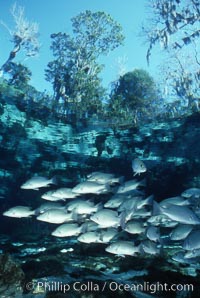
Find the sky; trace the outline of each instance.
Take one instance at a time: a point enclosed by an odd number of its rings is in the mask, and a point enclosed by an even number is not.
[[[48,62],[52,61],[53,57],[50,48],[51,41],[50,34],[61,32],[71,33],[71,18],[86,10],[91,10],[92,12],[103,11],[108,14],[116,21],[121,24],[125,38],[124,46],[121,46],[106,56],[102,56],[100,62],[105,65],[104,69],[101,74],[102,81],[104,87],[109,88],[110,84],[118,78],[120,69],[119,62],[120,60],[125,72],[134,70],[136,68],[141,68],[147,70],[155,78],[157,74],[157,67],[161,61],[158,53],[151,56],[151,63],[148,68],[146,60],[147,44],[144,44],[144,39],[139,36],[142,24],[147,18],[149,14],[147,7],[148,0],[19,0],[15,3],[25,8],[25,15],[28,20],[39,23],[39,41],[41,45],[40,51],[38,57],[28,59],[24,61],[24,56],[20,55],[16,57],[15,62],[20,62],[29,67],[32,72],[32,78],[30,83],[40,91],[46,90],[50,93],[52,90],[51,83],[46,81],[44,71],[47,66]],[[4,63],[8,57],[13,45],[9,34],[5,27],[0,24],[0,66]],[[16,1],[8,0],[0,0],[0,18],[9,28],[14,29],[14,24],[13,19],[9,10]]]

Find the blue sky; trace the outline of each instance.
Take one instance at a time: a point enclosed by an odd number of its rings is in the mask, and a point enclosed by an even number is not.
[[[15,62],[22,62],[30,68],[33,74],[31,83],[40,91],[46,90],[51,91],[51,84],[45,80],[44,71],[49,61],[54,60],[49,48],[51,43],[50,34],[60,32],[71,33],[71,18],[86,10],[97,11],[103,11],[109,14],[118,22],[122,25],[124,34],[126,38],[124,45],[114,51],[107,56],[101,57],[101,63],[106,64],[102,73],[103,85],[108,88],[111,82],[117,79],[119,68],[117,61],[121,59],[126,62],[125,67],[126,71],[130,71],[136,68],[142,68],[147,70],[152,76],[156,77],[157,73],[157,69],[160,59],[160,54],[152,55],[151,65],[148,67],[146,61],[146,57],[147,45],[144,44],[144,40],[138,36],[142,22],[148,17],[148,11],[146,6],[149,0],[61,0],[19,0],[15,3],[25,8],[25,15],[29,21],[37,22],[39,25],[41,49],[38,57],[23,61],[22,56],[16,58]],[[12,47],[10,40],[10,36],[4,27],[0,25],[0,64],[3,64],[7,58]],[[3,20],[9,27],[13,28],[13,21],[10,13],[10,9],[14,2],[10,0],[0,0],[0,20]]]

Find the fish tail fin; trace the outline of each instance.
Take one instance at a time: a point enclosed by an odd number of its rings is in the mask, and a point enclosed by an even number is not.
[[[35,211],[34,209],[28,217],[30,218],[35,215]]]
[[[122,176],[117,179],[117,180],[119,184],[123,184],[124,182],[124,176]]]
[[[82,224],[81,227],[81,233],[85,233],[88,232],[88,226],[86,222]]]
[[[153,206],[152,210],[152,214],[153,216],[158,215],[162,214],[161,213],[161,209],[158,203],[154,200],[153,201],[152,207]]]
[[[110,188],[110,192],[113,194],[115,194],[117,191],[119,187],[120,186],[112,186],[111,184]]]
[[[154,199],[154,195],[151,195],[145,199],[145,203],[148,205],[151,205],[152,207]]]
[[[53,178],[52,176],[51,183],[57,185],[57,177],[55,175]]]
[[[123,230],[125,229],[126,221],[126,211],[123,211],[120,216],[120,225]]]
[[[72,218],[74,221],[78,221],[80,217],[75,211],[74,209],[72,212]]]
[[[146,179],[144,178],[143,180],[139,181],[139,186],[144,187],[146,187]]]
[[[87,224],[84,223],[79,226],[80,229],[79,232],[83,234],[87,232]]]
[[[112,188],[109,183],[106,183],[104,186],[104,190],[103,191],[99,191],[99,195],[100,194],[104,193],[103,194],[110,192],[112,192]]]
[[[40,209],[38,208],[34,210],[33,211],[33,215],[38,216],[41,214]]]
[[[99,204],[98,202],[95,206],[97,209],[97,211],[101,210],[103,207],[103,205],[101,201]]]
[[[136,247],[138,248],[138,252],[141,254],[144,254],[145,253],[143,247],[142,243],[141,243]]]

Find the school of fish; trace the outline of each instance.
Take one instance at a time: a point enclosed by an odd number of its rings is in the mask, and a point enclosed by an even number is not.
[[[191,188],[182,192],[180,196],[165,199],[160,202],[156,202],[153,195],[146,197],[144,192],[145,186],[145,179],[124,181],[124,177],[116,177],[113,173],[93,172],[88,175],[86,180],[78,184],[72,188],[63,187],[48,191],[42,194],[41,199],[46,201],[34,210],[27,206],[16,206],[6,210],[2,215],[17,218],[36,217],[37,220],[57,225],[52,233],[52,237],[76,237],[78,242],[85,244],[97,243],[106,245],[105,251],[112,254],[120,256],[134,256],[148,254],[153,255],[162,254],[164,250],[176,244],[180,247],[180,251],[173,257],[173,261],[184,262],[191,259],[194,263],[200,256],[200,188]],[[27,189],[38,190],[44,187],[57,184],[56,178],[48,179],[44,177],[34,176],[22,185],[21,189]],[[138,157],[132,161],[133,176],[139,175],[147,171],[145,164]]]

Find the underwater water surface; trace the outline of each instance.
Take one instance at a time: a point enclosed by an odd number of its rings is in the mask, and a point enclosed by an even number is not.
[[[116,295],[123,297],[194,297],[198,291],[200,229],[199,204],[200,196],[198,168],[199,147],[191,145],[198,135],[199,129],[194,116],[187,119],[150,123],[142,127],[122,129],[91,124],[86,127],[74,128],[68,124],[39,121],[18,110],[16,106],[7,104],[1,116],[1,223],[0,230],[1,272],[2,276],[1,287],[2,297],[77,297],[112,297]]]

